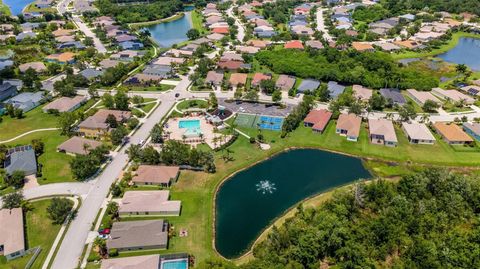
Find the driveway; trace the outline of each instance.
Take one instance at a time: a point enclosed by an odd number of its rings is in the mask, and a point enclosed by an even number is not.
[[[317,23],[317,30],[321,32],[323,32],[323,36],[327,41],[331,41],[333,40],[332,36],[328,33],[328,29],[326,28],[323,13],[329,9],[325,8],[319,8],[317,11],[316,17]]]
[[[235,25],[237,26],[238,30],[237,36],[237,40],[242,43],[245,36],[245,29],[243,25],[240,21],[233,13],[233,6],[228,9],[227,10],[226,12],[228,16],[234,18],[235,20]]]

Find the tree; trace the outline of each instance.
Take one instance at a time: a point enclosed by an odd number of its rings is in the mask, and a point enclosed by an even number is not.
[[[209,95],[209,106],[213,109],[217,109],[218,107],[218,101],[216,96],[215,93],[211,92]]]
[[[399,107],[398,111],[400,118],[401,121],[408,121],[411,119],[415,119],[417,115],[417,114],[413,105],[408,103],[404,105],[400,107]]]
[[[47,212],[49,217],[55,225],[56,224],[62,224],[66,219],[72,210],[73,206],[73,202],[71,200],[64,198],[55,198],[57,197],[53,198],[50,204],[47,208]]]
[[[102,257],[106,255],[107,253],[106,241],[105,240],[98,237],[94,239],[94,245],[98,248],[99,254]]]
[[[160,153],[154,148],[151,145],[146,147],[142,150],[141,157],[141,162],[145,164],[153,165],[161,163],[160,162]]]
[[[350,112],[348,113],[352,113],[356,115],[360,115],[362,112],[362,104],[357,100],[352,103],[351,103],[348,111]]]
[[[132,103],[137,105],[142,103],[144,102],[144,98],[143,97],[138,95],[134,95],[132,98]]]
[[[11,193],[4,196],[2,200],[3,202],[3,208],[10,209],[17,208],[21,207],[24,201],[24,197],[22,192],[13,192],[15,193]]]
[[[116,109],[125,111],[129,110],[128,103],[129,105],[129,99],[127,95],[124,91],[120,91],[120,89],[116,94],[114,100],[115,98],[115,105]]]
[[[150,132],[151,138],[151,142],[156,143],[163,143],[163,129],[161,125],[157,123],[154,126]]]
[[[68,83],[66,79],[62,79],[64,80],[56,81],[53,86],[54,87],[54,91],[60,95],[61,96],[68,97],[72,97],[76,95],[77,93],[74,87],[74,84],[69,82]]]
[[[117,128],[118,124],[118,123],[115,116],[112,114],[108,114],[106,119],[105,122],[106,123],[108,124],[110,128]]]
[[[65,112],[60,114],[59,121],[58,123],[61,130],[61,134],[64,135],[70,136],[73,134],[74,124],[76,122],[76,118],[74,113],[70,112]]]
[[[132,118],[134,117],[130,118],[127,122],[127,125],[128,129],[133,130],[134,128],[138,126],[139,122],[140,121],[136,118]]]
[[[369,105],[372,110],[381,111],[382,111],[386,104],[387,103],[385,98],[381,95],[377,93],[373,93],[369,100]]]
[[[105,93],[102,97],[103,105],[104,103],[105,107],[109,109],[113,109],[115,107],[115,103],[113,98],[111,94],[107,93]]]
[[[23,86],[29,89],[33,89],[34,85],[35,87],[35,82],[39,80],[37,73],[34,69],[30,68],[28,68],[25,72],[23,76],[22,75]]]
[[[272,101],[277,103],[281,101],[282,97],[282,95],[280,91],[279,90],[275,90],[272,95]]]
[[[73,159],[71,160],[70,164],[70,168],[75,179],[82,181],[87,179],[95,174],[95,173],[98,169],[98,164],[90,155],[78,155]]]
[[[327,102],[330,98],[330,93],[328,89],[328,85],[326,83],[322,83],[318,89],[316,90],[315,95],[318,97],[319,101],[323,102]]]
[[[197,29],[193,28],[189,30],[188,30],[186,34],[186,35],[189,39],[190,40],[194,40],[199,38],[200,37],[200,33]]]
[[[136,144],[131,144],[127,150],[126,151],[130,161],[140,161],[142,156],[142,149],[140,145]]]
[[[25,175],[24,171],[16,170],[10,175],[5,178],[5,183],[8,185],[18,189],[23,187],[24,183]]]
[[[439,104],[434,101],[433,101],[429,99],[428,101],[427,99],[422,107],[422,108],[424,111],[429,113],[434,112],[439,108]]]
[[[119,211],[119,207],[117,203],[112,201],[107,204],[106,214],[113,216],[114,218],[118,217]]]
[[[30,142],[32,142],[32,146],[34,150],[36,155],[38,156],[42,154],[43,154],[44,150],[44,142],[39,139],[34,139]]]
[[[123,141],[124,138],[128,133],[125,127],[121,125],[115,129],[111,131],[111,140],[114,146],[115,145],[120,145]]]
[[[260,87],[265,93],[270,95],[271,94],[276,90],[275,82],[274,81],[270,79],[265,79],[267,80],[261,80],[260,83]]]
[[[467,65],[463,64],[457,64],[455,67],[455,68],[457,72],[457,73],[461,74],[465,74],[466,73],[468,69]]]

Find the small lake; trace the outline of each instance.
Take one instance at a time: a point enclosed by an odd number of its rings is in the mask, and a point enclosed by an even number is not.
[[[464,64],[471,68],[471,69],[476,71],[480,71],[480,39],[474,38],[460,38],[458,44],[452,49],[445,53],[441,54],[437,56],[447,62],[458,64]]]
[[[146,27],[146,29],[151,32],[151,37],[162,47],[170,47],[174,44],[180,43],[189,40],[186,34],[192,27],[191,11],[187,11],[184,16],[176,20],[168,22],[164,22]]]
[[[371,178],[370,173],[364,168],[360,159],[330,152],[310,149],[299,149],[287,151],[238,173],[224,183],[219,189],[216,199],[216,226],[215,241],[217,251],[226,258],[235,258],[245,253],[260,234],[274,219],[299,202],[308,197],[351,182],[361,178]]]
[[[28,5],[33,2],[35,1],[33,0],[3,0],[3,3],[7,5],[10,8],[12,15],[17,15],[21,14],[23,9]]]

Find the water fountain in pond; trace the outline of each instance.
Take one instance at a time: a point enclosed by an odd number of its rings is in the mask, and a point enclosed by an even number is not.
[[[263,193],[261,194],[265,194],[267,193],[271,194],[272,193],[276,190],[275,183],[273,183],[267,180],[263,180],[256,184],[257,190],[258,191]]]

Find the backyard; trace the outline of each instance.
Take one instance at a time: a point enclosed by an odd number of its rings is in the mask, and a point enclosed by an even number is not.
[[[47,199],[30,203],[34,209],[26,212],[26,235],[27,247],[28,249],[36,247],[40,247],[42,249],[39,255],[33,264],[32,269],[41,268],[55,239],[61,226],[52,224],[50,219],[48,218],[46,209],[49,205],[51,200]],[[0,267],[2,268],[15,269],[24,268],[32,256],[32,253],[21,258],[11,261],[7,263],[3,260],[0,261]]]

